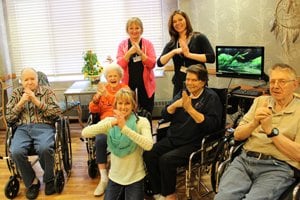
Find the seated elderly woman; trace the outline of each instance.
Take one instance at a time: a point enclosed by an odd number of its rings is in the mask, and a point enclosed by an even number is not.
[[[115,94],[114,113],[114,117],[107,117],[96,124],[88,126],[82,130],[82,137],[93,137],[99,134],[106,134],[108,138],[107,141],[109,150],[111,151],[111,166],[109,176],[109,180],[104,197],[105,200],[119,199],[123,192],[126,199],[144,200],[144,185],[145,169],[142,155],[144,150],[148,151],[152,148],[153,143],[150,124],[147,118],[138,116],[135,112],[136,104],[134,97],[134,93],[129,89],[121,89]]]
[[[89,111],[92,113],[98,113],[101,120],[109,116],[113,116],[113,104],[115,99],[115,95],[117,91],[118,91],[122,88],[128,88],[127,84],[120,83],[123,76],[123,70],[118,64],[112,63],[105,67],[104,71],[104,75],[107,82],[105,83],[100,82],[98,85],[98,89],[97,93],[93,96],[92,100],[89,104]],[[98,185],[95,190],[94,193],[95,196],[99,196],[103,194],[107,185],[108,181],[107,170],[107,137],[104,133],[96,136],[95,142],[96,156],[96,162],[98,163],[98,167],[100,171],[101,178]]]
[[[192,65],[187,68],[185,81],[186,85],[186,91],[179,92],[167,106],[162,110],[162,117],[171,123],[167,131],[167,136],[160,140],[154,145],[152,150],[144,153],[144,157],[148,172],[151,186],[154,194],[154,199],[165,199],[172,200],[177,198],[175,193],[176,187],[176,183],[177,167],[183,166],[188,164],[190,154],[200,148],[202,138],[208,134],[218,129],[221,125],[222,105],[218,95],[211,89],[206,87],[208,79],[208,73],[204,66],[199,64],[200,65]]]

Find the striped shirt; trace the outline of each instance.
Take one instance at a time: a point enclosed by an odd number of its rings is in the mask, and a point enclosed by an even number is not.
[[[24,92],[24,87],[19,87],[14,90],[6,106],[6,118],[8,123],[11,124],[22,125],[20,124],[38,123],[54,125],[55,122],[59,115],[61,115],[61,110],[57,102],[55,94],[51,88],[46,86],[38,86],[37,90],[35,91],[35,95],[41,103],[39,107],[38,107],[31,102],[27,102],[23,107],[18,107],[17,105],[21,98]]]

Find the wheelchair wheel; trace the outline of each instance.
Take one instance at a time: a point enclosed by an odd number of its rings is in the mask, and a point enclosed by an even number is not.
[[[64,187],[65,182],[64,175],[63,171],[62,170],[58,170],[55,176],[54,180],[54,184],[56,193],[61,193]]]
[[[212,164],[211,169],[211,182],[212,188],[215,193],[217,193],[217,189],[219,184],[220,175],[220,171],[223,173],[224,169],[219,171],[221,164],[228,158],[229,148],[227,140],[223,140],[219,145],[216,152],[216,155]]]
[[[16,197],[19,191],[19,186],[20,188],[19,180],[15,177],[17,176],[11,176],[9,179],[9,180],[5,186],[5,195],[8,199],[12,199]]]
[[[152,187],[151,189],[151,184],[149,178],[149,176],[148,173],[144,179],[144,191],[147,196],[149,196],[149,197],[154,195],[153,192]]]
[[[94,159],[90,160],[88,162],[88,173],[90,177],[91,178],[95,178],[99,172],[98,167],[96,163],[96,160]]]
[[[63,144],[63,160],[64,168],[66,172],[68,175],[69,177],[72,166],[72,155],[71,142],[70,129],[69,124],[67,120],[63,120],[63,132],[62,136]]]

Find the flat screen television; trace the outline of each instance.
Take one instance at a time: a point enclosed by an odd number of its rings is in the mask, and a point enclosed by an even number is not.
[[[216,46],[216,77],[220,77],[243,78],[259,80],[264,80],[265,73],[264,72],[264,47],[260,46]]]

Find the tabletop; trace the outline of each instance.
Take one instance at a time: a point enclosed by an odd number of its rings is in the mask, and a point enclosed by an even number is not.
[[[74,95],[91,95],[96,93],[97,89],[97,84],[90,84],[92,83],[88,80],[83,80],[85,81],[77,81],[72,84],[64,93],[65,96]]]

